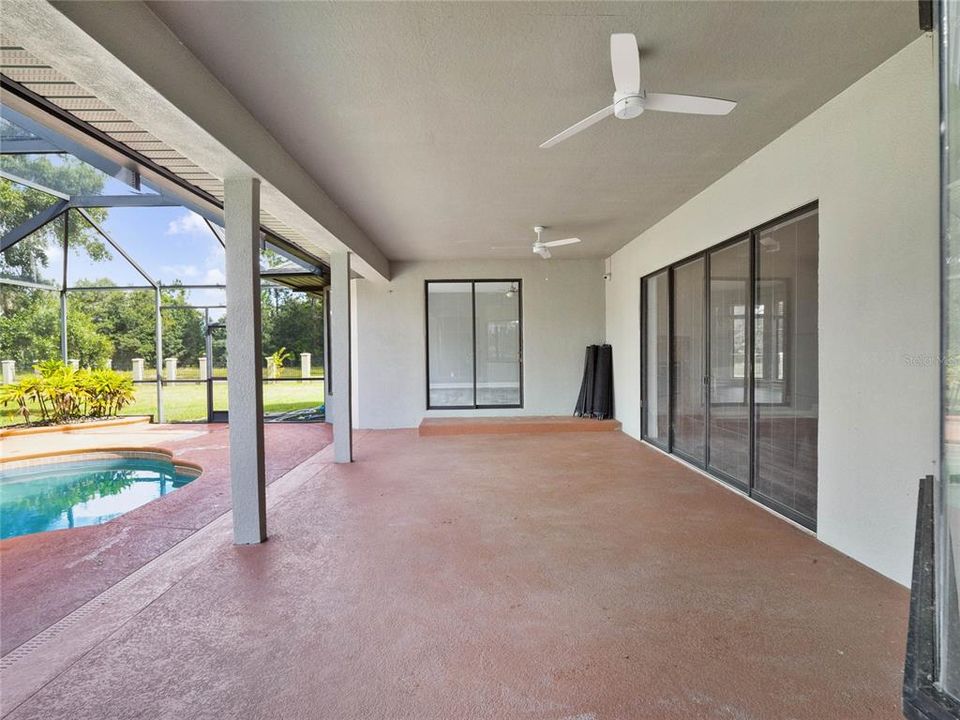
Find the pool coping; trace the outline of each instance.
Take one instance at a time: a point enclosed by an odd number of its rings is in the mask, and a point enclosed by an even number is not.
[[[171,451],[165,448],[154,446],[137,447],[125,446],[110,446],[93,448],[58,450],[20,455],[8,460],[0,459],[0,471],[34,467],[46,464],[60,464],[70,462],[79,462],[109,458],[129,458],[152,459],[162,458],[170,462],[175,470],[183,469],[191,473],[197,473],[193,480],[203,474],[202,465],[175,457]]]
[[[81,430],[145,423],[152,423],[153,415],[144,416],[133,416],[100,420],[91,422],[30,427],[16,427],[5,429],[0,429],[0,438],[39,434],[54,432],[69,432]]]

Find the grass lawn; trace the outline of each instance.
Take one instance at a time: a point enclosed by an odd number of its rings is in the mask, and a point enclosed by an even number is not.
[[[324,383],[319,381],[300,382],[296,381],[270,382],[266,380],[263,385],[264,411],[269,414],[316,407],[324,401]],[[162,389],[167,422],[206,421],[207,411],[206,383],[166,383]],[[157,400],[156,387],[153,382],[135,385],[136,398],[134,402],[123,410],[122,415],[157,415]],[[0,426],[23,423],[23,419],[14,406],[0,407]],[[227,385],[225,381],[214,383],[214,409],[227,410]],[[39,410],[33,406],[32,420],[39,419]]]

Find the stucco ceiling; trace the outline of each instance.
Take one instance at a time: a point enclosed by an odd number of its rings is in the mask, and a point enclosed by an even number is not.
[[[392,259],[525,257],[535,223],[549,226],[544,239],[579,235],[585,242],[556,250],[555,258],[609,255],[920,35],[916,5],[904,2],[413,3],[151,2],[150,7]],[[537,148],[542,141],[611,102],[609,34],[634,31],[640,43],[643,84],[648,90],[718,96],[738,100],[739,107],[727,117],[695,117],[652,112],[630,121],[610,119],[547,151]],[[519,252],[490,248],[515,243]]]

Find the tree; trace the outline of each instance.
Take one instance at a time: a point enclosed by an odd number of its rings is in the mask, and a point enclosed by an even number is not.
[[[79,359],[80,367],[100,368],[104,367],[113,354],[113,344],[108,336],[100,332],[94,320],[81,309],[68,305],[67,341],[69,358]]]
[[[309,352],[313,354],[316,362],[322,356],[324,343],[322,302],[320,298],[280,288],[270,288],[263,292],[262,313],[263,348],[266,355],[283,346],[297,358],[301,352]]]
[[[0,168],[13,175],[70,195],[94,195],[102,192],[106,177],[94,168],[71,156],[57,154],[55,163],[49,156],[1,155]],[[41,228],[6,251],[0,261],[0,273],[37,281],[44,279],[42,271],[50,265],[50,253],[63,249],[64,222],[62,217]],[[4,234],[56,203],[56,198],[46,193],[2,178],[0,182],[0,234]],[[68,241],[71,247],[81,248],[95,260],[105,260],[111,257],[106,245],[91,227],[75,212],[70,213]],[[107,217],[107,208],[92,208],[87,212],[99,223]]]
[[[59,315],[60,311],[58,294],[53,292],[0,285],[0,307],[4,308],[0,315],[0,358],[14,360],[19,368],[28,368],[37,361],[59,357],[59,342],[60,332]]]

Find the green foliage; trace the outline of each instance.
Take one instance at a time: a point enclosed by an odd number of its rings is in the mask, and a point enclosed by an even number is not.
[[[322,302],[319,298],[279,288],[270,288],[262,292],[262,309],[261,318],[263,337],[263,347],[268,348],[284,347],[295,357],[304,352],[312,353],[315,366],[321,361],[324,347],[323,316]]]
[[[30,367],[36,360],[59,356],[59,341],[60,331],[59,316],[60,310],[58,294],[47,291],[0,285],[0,357],[16,361],[18,367]]]
[[[274,375],[279,375],[281,369],[286,361],[292,357],[291,353],[287,351],[285,347],[281,347],[267,358],[268,365],[272,370]]]
[[[133,291],[71,292],[68,297],[68,347],[70,357],[79,359],[83,367],[103,367],[110,358],[115,366],[129,368],[132,357],[144,357],[148,365],[155,365],[155,298],[153,290]],[[0,357],[15,360],[19,367],[29,367],[39,359],[59,357],[59,299],[57,293],[0,285]],[[203,353],[204,343],[201,311],[187,308],[178,308],[163,312],[163,338],[165,354],[192,363]],[[162,303],[170,305],[186,303],[186,292],[178,287],[162,290]],[[105,277],[97,280],[77,283],[108,287],[114,283]]]
[[[11,174],[67,194],[92,195],[102,193],[106,177],[94,168],[71,156],[1,155],[0,168]],[[0,260],[0,272],[11,276],[34,280],[59,281],[63,279],[44,277],[44,270],[49,267],[52,252],[62,252],[64,223],[62,218],[46,225],[5,252]],[[56,198],[46,193],[0,178],[0,234],[4,234],[55,203]],[[68,240],[71,248],[81,248],[94,260],[105,260],[111,257],[106,245],[76,211],[70,213]],[[99,223],[107,217],[107,209],[94,208],[87,211]]]
[[[88,417],[101,417],[117,415],[128,404],[134,400],[134,386],[131,379],[118,372],[110,370],[75,370],[62,362],[50,360],[38,364],[35,368],[39,375],[28,376],[13,384],[0,387],[0,403],[5,407],[11,404],[15,405],[27,424],[31,422],[29,406],[32,400],[40,409],[40,422],[57,424]]]

